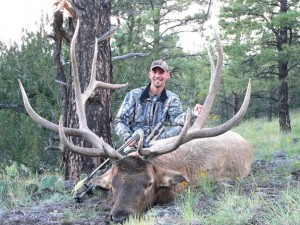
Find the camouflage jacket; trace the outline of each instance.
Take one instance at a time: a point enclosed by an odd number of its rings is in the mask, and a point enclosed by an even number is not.
[[[158,123],[161,122],[166,126],[183,126],[184,122],[184,117],[181,103],[178,96],[172,92],[168,90],[164,89],[162,93],[159,97],[154,97],[149,95],[149,89],[150,85],[135,89],[134,89],[127,94],[119,110],[115,119],[114,125],[116,134],[124,139],[124,141],[131,137],[136,130],[141,128],[144,132],[145,136],[149,135]]]

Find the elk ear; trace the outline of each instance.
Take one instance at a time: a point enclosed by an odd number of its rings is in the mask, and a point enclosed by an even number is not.
[[[112,172],[112,170],[110,170],[108,171],[102,175],[94,178],[91,181],[91,183],[95,184],[95,185],[105,189],[111,189]]]
[[[177,172],[172,170],[167,170],[162,174],[161,179],[160,187],[168,187],[178,185],[176,184],[184,182],[189,183],[189,179],[185,176],[180,173]]]

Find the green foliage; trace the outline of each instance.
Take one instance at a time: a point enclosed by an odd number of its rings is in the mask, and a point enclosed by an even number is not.
[[[203,219],[204,224],[250,224],[255,214],[258,209],[259,201],[258,203],[258,198],[248,198],[247,196],[236,193],[226,192],[223,198],[220,199],[215,202],[212,211],[212,215]]]
[[[196,191],[189,188],[183,193],[183,194],[178,201],[180,202],[179,205],[180,203],[181,213],[182,211],[183,224],[193,224],[193,221],[197,218],[197,214],[195,213],[194,209],[199,197],[199,193]]]
[[[16,163],[12,164],[12,165],[7,167],[6,170],[6,174],[10,177],[15,176],[18,172]]]
[[[44,23],[44,19],[42,19],[39,31],[32,33],[25,30],[22,38],[23,42],[20,46],[14,43],[9,46],[2,45],[0,50],[0,128],[2,135],[0,135],[0,161],[2,165],[6,165],[13,161],[23,164],[34,170],[38,170],[50,168],[58,163],[58,154],[53,152],[46,152],[43,150],[51,133],[42,128],[29,118],[25,112],[18,83],[18,79],[22,82],[32,106],[38,113],[51,121],[56,121],[59,115],[58,106],[58,85],[54,83],[55,77],[55,72],[52,60],[52,45],[49,39],[45,36]]]
[[[31,173],[30,169],[22,165],[18,165],[15,163],[6,167],[5,170],[6,172],[1,175],[0,186],[0,208],[11,208],[21,206],[28,206],[40,201],[58,201],[65,200],[71,198],[70,193],[66,193],[64,187],[64,182],[62,176],[57,174],[53,175],[44,175],[40,176],[36,174]]]
[[[273,157],[274,152],[286,152],[289,157],[297,156],[299,153],[299,142],[297,141],[299,138],[299,130],[300,128],[297,121],[300,115],[300,111],[296,110],[291,112],[291,118],[292,124],[294,128],[291,133],[287,134],[281,133],[278,126],[277,122],[273,121],[271,122],[267,122],[266,118],[256,119],[251,119],[246,121],[242,123],[233,130],[241,134],[248,139],[252,143],[255,150],[255,154],[254,157],[259,158]]]
[[[279,95],[280,84],[283,79],[288,81],[289,90],[287,94],[298,97],[299,83],[296,84],[292,74],[299,74],[299,57],[300,43],[298,38],[300,30],[299,15],[300,17],[299,5],[299,1],[291,0],[287,1],[287,6],[284,1],[274,5],[271,1],[247,1],[237,0],[231,1],[227,0],[222,2],[223,7],[221,11],[220,20],[220,24],[224,32],[223,40],[226,40],[225,52],[227,56],[228,65],[224,68],[224,85],[228,96],[231,90],[237,92],[239,96],[243,96],[245,84],[247,79],[252,78],[252,97],[250,106],[248,111],[248,115],[253,116],[272,115],[276,115],[280,109],[279,103],[283,97]],[[293,109],[299,107],[298,101],[293,100],[289,102],[289,107]],[[288,75],[282,69],[284,64],[287,64]],[[230,95],[226,98],[231,99]],[[232,104],[228,102],[227,105]]]
[[[273,16],[271,22],[274,27],[297,27],[300,25],[299,18],[299,11],[297,10],[289,10],[289,11],[285,13],[281,13]]]
[[[40,185],[40,189],[49,189],[53,187],[54,187],[54,186],[58,179],[56,176],[45,176],[41,181]]]
[[[299,210],[300,194],[299,196],[300,191],[299,187],[298,190],[290,190],[288,189],[281,192],[279,199],[275,200],[271,198],[269,202],[265,202],[266,206],[266,210],[265,219],[269,222],[266,224],[299,224],[300,220]]]
[[[38,191],[38,186],[35,182],[34,184],[34,181],[30,180],[31,181],[26,181],[25,184],[24,188],[29,195],[33,195],[34,193]]]
[[[204,172],[202,176],[202,173],[200,174],[199,185],[201,189],[201,192],[206,195],[211,195],[213,191],[213,184],[211,180],[207,177],[206,176]]]
[[[1,203],[3,200],[3,196],[6,196],[8,192],[8,186],[4,180],[0,180],[0,189]]]

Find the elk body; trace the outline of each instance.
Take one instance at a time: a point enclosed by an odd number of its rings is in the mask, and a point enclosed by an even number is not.
[[[211,128],[202,128],[212,106],[220,79],[223,62],[223,51],[219,36],[215,34],[218,48],[218,61],[216,67],[210,56],[211,66],[211,81],[209,91],[200,114],[193,125],[189,127],[190,121],[189,117],[190,113],[186,113],[186,121],[182,131],[178,136],[153,142],[149,148],[142,148],[143,136],[142,132],[137,151],[125,157],[95,134],[88,128],[85,113],[85,103],[95,89],[100,87],[113,89],[122,87],[126,85],[107,84],[95,79],[97,48],[97,39],[95,43],[95,50],[90,83],[85,91],[81,94],[75,56],[75,43],[79,28],[79,19],[76,28],[71,45],[71,62],[74,73],[74,87],[76,103],[76,109],[79,121],[79,128],[63,128],[61,119],[58,125],[48,121],[39,116],[31,107],[24,89],[20,81],[19,81],[26,110],[33,120],[45,127],[54,131],[59,132],[62,149],[66,148],[77,153],[89,156],[108,156],[113,162],[112,168],[101,176],[93,178],[92,183],[109,190],[108,200],[112,206],[110,214],[113,221],[122,222],[131,214],[140,214],[155,204],[162,204],[174,199],[174,193],[178,193],[184,189],[187,183],[197,183],[201,172],[205,171],[206,175],[213,180],[224,180],[244,177],[248,175],[251,167],[253,149],[250,143],[238,134],[229,130],[240,121],[247,109],[250,99],[250,92],[251,86],[249,81],[244,101],[238,113],[228,121],[221,125]],[[73,145],[66,136],[80,136],[91,142],[94,148],[86,148]]]
[[[247,176],[250,171],[252,160],[252,147],[250,143],[238,134],[231,131],[225,133],[214,137],[192,140],[182,145],[176,150],[170,153],[158,156],[151,160],[142,159],[136,154],[121,159],[115,162],[112,169],[108,171],[102,176],[94,178],[92,182],[101,187],[110,190],[109,201],[112,206],[111,216],[114,221],[122,221],[130,214],[139,214],[156,204],[163,204],[173,200],[176,194],[180,193],[185,187],[185,183],[198,184],[203,172],[211,179],[218,181],[240,178]]]

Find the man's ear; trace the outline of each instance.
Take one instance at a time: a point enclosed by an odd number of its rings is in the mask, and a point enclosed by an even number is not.
[[[110,170],[108,171],[102,175],[94,178],[92,180],[91,178],[91,183],[95,184],[95,185],[105,189],[111,189],[112,174],[112,170]]]
[[[168,71],[167,73],[168,75],[167,79],[168,79],[172,76],[171,75]]]
[[[160,179],[160,187],[168,187],[178,185],[176,184],[184,182],[189,183],[189,179],[187,177],[180,173],[176,171],[172,170],[164,169],[160,168],[159,167],[158,172]]]

